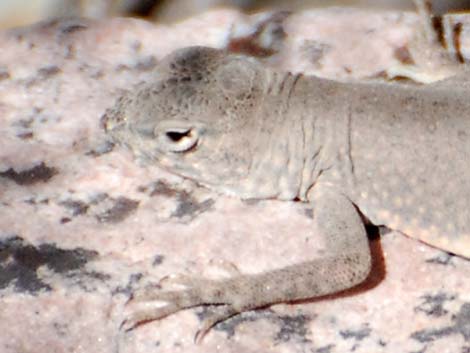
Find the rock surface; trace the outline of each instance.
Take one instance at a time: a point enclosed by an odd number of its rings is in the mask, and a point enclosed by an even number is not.
[[[212,11],[173,26],[155,25],[138,20],[118,19],[99,22],[76,20],[55,21],[0,33],[0,254],[0,351],[5,353],[28,352],[205,352],[209,351],[236,352],[470,352],[470,263],[391,231],[371,240],[376,265],[368,281],[358,288],[326,300],[316,300],[294,305],[281,305],[240,315],[215,327],[198,347],[192,340],[205,309],[188,310],[125,334],[118,329],[127,309],[123,307],[133,288],[157,281],[170,273],[196,273],[217,277],[224,262],[234,263],[243,272],[257,272],[310,258],[319,248],[313,237],[307,205],[274,201],[244,202],[215,194],[156,168],[136,165],[128,151],[107,144],[98,123],[102,113],[124,89],[131,89],[151,76],[153,67],[166,54],[179,47],[198,45],[225,47],[261,57],[268,64],[282,69],[340,79],[372,78],[403,59],[416,19],[413,14],[368,12],[339,8],[303,12],[299,14],[263,14],[250,18],[231,10]]]

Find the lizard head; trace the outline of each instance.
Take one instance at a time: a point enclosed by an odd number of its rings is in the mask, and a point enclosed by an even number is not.
[[[224,51],[201,47],[192,47],[176,51],[162,60],[155,71],[153,80],[143,85],[134,92],[130,92],[119,99],[114,107],[107,110],[102,119],[102,123],[107,133],[111,135],[114,141],[127,146],[138,156],[151,163],[155,163],[174,173],[196,180],[202,184],[227,191],[248,176],[252,161],[253,151],[259,144],[260,123],[256,116],[263,99],[264,79],[265,72],[260,63],[253,59],[236,55],[228,55]]]

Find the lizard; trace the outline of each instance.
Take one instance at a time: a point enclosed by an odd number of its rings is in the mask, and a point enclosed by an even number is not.
[[[234,273],[230,278],[212,279],[179,275],[169,281],[184,286],[179,290],[143,288],[133,292],[132,302],[161,301],[164,306],[132,312],[121,326],[127,331],[141,323],[162,318],[184,309],[209,304],[215,308],[203,321],[195,337],[198,342],[216,323],[242,312],[283,302],[291,302],[323,296],[350,288],[363,282],[371,270],[371,255],[364,222],[385,226],[470,260],[470,119],[466,116],[470,110],[470,75],[464,68],[458,75],[425,85],[384,82],[343,82],[273,70],[253,58],[207,47],[190,47],[175,51],[160,62],[150,82],[118,99],[114,107],[107,110],[101,120],[103,127],[115,142],[128,147],[136,156],[221,193],[244,199],[275,199],[310,203],[313,210],[315,236],[325,239],[327,250],[325,256],[271,271],[254,274]]]

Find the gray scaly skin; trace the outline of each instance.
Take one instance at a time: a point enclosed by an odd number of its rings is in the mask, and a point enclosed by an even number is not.
[[[276,270],[253,275],[239,274],[227,279],[213,280],[181,276],[174,280],[187,286],[182,290],[140,290],[135,293],[134,301],[160,300],[167,304],[162,307],[133,313],[123,325],[129,330],[141,322],[160,318],[186,308],[207,304],[219,304],[201,328],[199,338],[214,324],[240,312],[276,303],[311,298],[337,292],[361,283],[371,270],[370,250],[361,214],[377,225],[384,225],[447,251],[470,258],[470,81],[467,74],[428,85],[377,83],[345,83],[273,71],[253,59],[203,47],[192,47],[176,51],[161,62],[156,72],[154,81],[120,99],[114,108],[107,111],[103,118],[105,128],[115,141],[127,146],[136,154],[164,168],[222,193],[245,199],[265,199],[298,200],[311,203],[314,214],[314,235],[325,239],[328,251],[327,256]]]

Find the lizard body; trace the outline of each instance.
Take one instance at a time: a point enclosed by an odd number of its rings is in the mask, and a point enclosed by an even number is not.
[[[323,163],[321,176],[315,180],[308,180],[308,184],[326,183],[338,189],[352,201],[366,217],[375,224],[382,224],[438,247],[470,258],[470,215],[467,211],[470,206],[470,122],[465,112],[470,109],[468,84],[452,78],[429,85],[414,85],[378,83],[342,83],[306,78],[299,86],[294,95],[299,101],[291,104],[303,111],[292,113],[303,115],[303,120],[311,123],[306,128],[316,132],[315,123],[324,126],[324,136],[313,137],[313,141],[323,140],[318,160]]]
[[[221,192],[246,199],[274,198],[309,202],[313,205],[315,235],[325,239],[328,251],[326,257],[255,275],[238,275],[222,280],[181,277],[175,281],[186,286],[184,290],[142,290],[135,293],[134,301],[158,300],[166,302],[165,306],[150,310],[139,311],[130,316],[123,326],[129,329],[141,322],[160,318],[185,308],[206,304],[217,304],[216,309],[204,321],[199,338],[215,323],[240,312],[275,303],[316,297],[346,289],[363,281],[370,271],[371,259],[363,218],[382,224],[445,250],[470,258],[470,122],[469,82],[467,73],[428,85],[377,83],[346,83],[279,72],[266,68],[253,59],[203,47],[193,47],[177,51],[163,60],[155,74],[155,81],[120,99],[116,106],[104,115],[103,123],[107,132],[117,141],[128,146],[134,153],[169,170]]]

